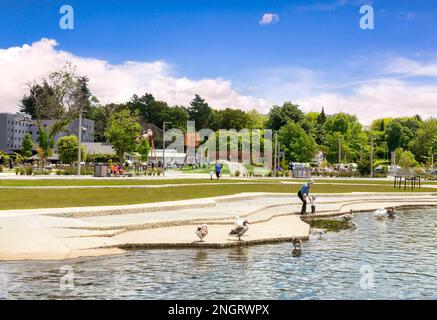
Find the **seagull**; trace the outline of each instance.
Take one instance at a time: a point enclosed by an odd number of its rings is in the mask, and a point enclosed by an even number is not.
[[[230,235],[238,237],[239,241],[241,241],[241,236],[242,236],[247,232],[249,228],[248,225],[248,221],[246,220],[244,220],[243,225],[239,226],[232,230],[231,231],[229,234]]]
[[[326,234],[326,231],[324,229],[312,228],[311,230],[311,234],[315,235],[319,235],[319,239],[321,239],[323,234]]]
[[[345,214],[339,217],[341,218],[346,222],[347,222],[351,221],[354,216],[353,213],[353,209],[352,211],[351,209],[349,214]]]
[[[380,219],[384,218],[384,217],[387,212],[388,211],[384,208],[381,208],[375,211],[374,212],[372,216],[378,219]]]
[[[243,226],[245,219],[243,219],[238,216],[236,216],[234,222],[234,224],[236,227]]]
[[[196,228],[195,234],[199,237],[199,238],[201,242],[205,241],[203,239],[207,236],[208,232],[208,228],[206,224],[204,224]]]
[[[392,208],[388,208],[387,212],[389,216],[389,218],[395,218],[396,211],[395,208],[391,207]]]

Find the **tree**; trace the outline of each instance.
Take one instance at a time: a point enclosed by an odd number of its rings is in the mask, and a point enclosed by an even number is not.
[[[194,99],[191,101],[190,106],[188,109],[188,113],[191,120],[195,121],[197,131],[204,128],[208,128],[208,125],[211,119],[212,114],[212,110],[206,102],[200,96],[196,94]]]
[[[416,167],[418,164],[413,154],[409,151],[404,151],[401,156],[399,162],[400,167],[405,170],[410,168],[412,167]]]
[[[290,120],[294,121],[295,123],[299,123],[304,117],[304,113],[300,110],[298,105],[295,105],[290,102],[285,102],[282,107],[277,106],[273,106],[270,111],[268,115],[269,119],[267,125],[270,129],[275,130],[279,130],[283,126]]]
[[[40,158],[43,162],[46,162],[49,157],[53,155],[54,140],[51,138],[49,136],[44,129],[41,129],[39,133],[38,140],[38,147],[37,152]]]
[[[416,134],[415,138],[409,143],[409,147],[414,154],[416,159],[420,160],[426,158],[430,158],[431,154],[437,152],[437,146],[435,145],[437,138],[437,119],[430,119],[422,122],[419,129]]]
[[[286,125],[281,128],[278,133],[278,138],[281,145],[284,150],[286,155],[289,160],[299,162],[308,162],[312,160],[317,150],[317,145],[313,138],[307,134],[305,132],[302,127],[290,120]]]
[[[27,158],[32,156],[33,144],[33,142],[29,133],[26,133],[22,143],[22,146],[21,155]]]
[[[386,134],[386,138],[389,150],[392,151],[400,147],[406,149],[410,141],[414,139],[417,132],[419,128],[421,123],[416,116],[412,118],[400,118],[394,119],[387,125],[385,130]]]
[[[249,120],[249,129],[264,129],[268,120],[268,117],[258,112],[258,111],[254,109],[247,112],[247,113]]]
[[[68,135],[70,136],[65,136],[60,138],[58,141],[58,148],[59,158],[61,162],[67,164],[71,164],[76,161],[78,160],[78,153],[79,143],[78,139],[76,135]],[[85,160],[85,150],[83,145],[82,147],[81,154],[82,154],[81,158]]]
[[[121,162],[125,161],[124,160],[125,152],[134,152],[136,149],[136,139],[141,133],[141,126],[139,122],[138,112],[131,113],[128,109],[122,109],[122,110],[115,112],[111,114],[108,122],[108,126],[105,132],[105,136],[109,142],[110,141],[114,148]]]
[[[137,148],[136,152],[140,155],[140,160],[143,162],[147,162],[149,158],[150,150],[150,145],[147,139],[141,139],[138,145],[137,144]]]

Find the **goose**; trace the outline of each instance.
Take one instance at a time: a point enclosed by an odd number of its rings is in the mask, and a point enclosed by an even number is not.
[[[396,211],[395,208],[391,207],[392,208],[388,208],[387,212],[389,216],[389,218],[395,218]]]
[[[238,216],[236,216],[234,222],[234,224],[236,227],[243,226],[245,219],[243,219]]]
[[[205,241],[203,239],[207,236],[208,232],[208,228],[206,224],[204,224],[196,228],[195,234],[199,237],[199,238],[201,242]]]
[[[238,240],[241,241],[241,237],[247,232],[249,228],[248,225],[248,221],[246,220],[244,220],[243,225],[239,226],[238,226],[229,233],[229,235],[238,237]]]
[[[347,222],[351,221],[354,216],[353,211],[354,210],[352,210],[351,209],[349,214],[345,214],[339,217],[341,218],[346,222]]]
[[[384,218],[384,217],[387,212],[388,211],[384,208],[381,208],[379,209],[375,211],[374,211],[372,216],[378,219],[380,219]]]

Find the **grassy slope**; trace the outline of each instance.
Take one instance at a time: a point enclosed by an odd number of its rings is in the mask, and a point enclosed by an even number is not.
[[[234,194],[242,192],[265,192],[296,193],[300,185],[269,184],[261,183],[248,185],[197,186],[154,188],[149,189],[137,188],[115,189],[117,188],[97,189],[72,189],[68,190],[56,189],[49,190],[27,189],[6,189],[0,190],[0,210],[13,209],[24,209],[58,207],[98,206],[107,205],[120,205],[190,199]],[[315,193],[338,193],[361,192],[390,192],[399,191],[390,186],[379,185],[371,186],[345,185],[327,185],[314,185],[311,191]],[[436,189],[427,188],[423,188],[415,192],[436,192]]]

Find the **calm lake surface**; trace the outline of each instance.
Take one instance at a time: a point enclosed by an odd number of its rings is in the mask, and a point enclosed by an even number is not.
[[[359,214],[352,220],[360,226],[357,230],[326,234],[320,241],[316,235],[303,245],[304,250],[301,257],[295,258],[291,257],[291,243],[219,250],[161,250],[137,251],[118,256],[54,262],[16,262],[0,263],[0,299],[229,299],[437,299],[437,209],[404,211],[399,213],[396,219],[375,220],[370,214]],[[73,278],[64,274],[71,269]]]

